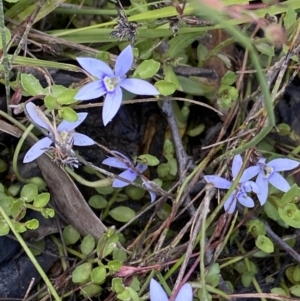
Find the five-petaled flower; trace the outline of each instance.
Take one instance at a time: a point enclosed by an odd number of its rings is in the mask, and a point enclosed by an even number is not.
[[[134,166],[130,159],[121,153],[117,151],[111,151],[122,158],[123,160],[119,159],[116,157],[110,157],[103,160],[102,164],[117,168],[124,169],[124,171],[123,172],[119,174],[119,176],[131,182],[135,181],[135,179],[147,169],[147,165],[141,164],[143,163],[138,163]],[[112,186],[112,187],[117,188],[121,188],[131,184],[118,179],[114,179]],[[148,189],[152,189],[151,186],[148,181],[146,181],[142,176],[141,178],[144,184]],[[156,196],[155,192],[149,191],[152,203],[155,200]]]
[[[248,168],[244,171],[245,173],[252,174],[252,176],[257,176],[256,183],[260,189],[260,194],[257,195],[261,205],[264,205],[267,199],[268,193],[268,184],[269,182],[276,188],[281,191],[286,192],[290,189],[290,184],[278,173],[281,171],[286,171],[291,170],[299,166],[299,162],[294,160],[281,158],[272,160],[267,164],[265,158],[260,158],[256,166],[252,166]]]
[[[83,86],[75,96],[75,99],[81,101],[94,99],[102,96],[106,93],[102,113],[102,117],[104,125],[111,121],[118,111],[122,102],[122,88],[136,95],[158,95],[159,93],[157,89],[151,84],[144,80],[132,78],[126,78],[126,74],[130,69],[133,63],[133,54],[132,47],[129,45],[121,52],[116,61],[115,66],[115,72],[104,62],[100,60],[92,58],[77,58],[77,60],[82,67],[93,76],[97,78],[97,80]]]
[[[75,122],[70,122],[63,120],[58,126],[55,133],[55,129],[47,119],[45,115],[41,115],[39,107],[37,107],[31,102],[26,105],[26,110],[32,122],[49,131],[49,135],[50,135],[52,139],[45,137],[40,140],[33,145],[28,151],[25,155],[23,162],[26,163],[30,162],[41,156],[44,152],[48,150],[51,145],[55,140],[60,143],[64,146],[70,145],[83,146],[93,145],[94,141],[86,135],[72,131],[83,122],[87,116],[88,113],[78,113],[78,120]],[[79,167],[77,163],[70,164],[75,167]],[[55,147],[60,148],[57,144]]]
[[[245,170],[242,175],[237,186],[228,198],[224,204],[224,208],[229,214],[234,212],[236,207],[237,201],[246,207],[250,208],[254,207],[254,203],[253,199],[248,196],[247,193],[252,191],[258,195],[259,195],[260,191],[259,186],[252,181],[248,181],[256,174],[251,170]],[[211,183],[217,188],[222,189],[230,189],[233,181],[229,181],[221,177],[212,175],[207,175],[209,176],[204,176],[206,182]],[[233,160],[232,165],[232,172],[233,180],[236,178],[243,164],[241,155],[236,155]]]
[[[168,297],[166,293],[162,287],[156,280],[152,279],[151,278],[150,287],[150,301],[168,301]],[[175,299],[175,301],[192,301],[193,299],[193,293],[191,285],[189,283],[185,283],[181,288],[177,295]]]

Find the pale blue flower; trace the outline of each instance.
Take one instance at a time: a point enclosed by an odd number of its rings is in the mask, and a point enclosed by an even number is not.
[[[268,183],[272,184],[276,188],[281,191],[286,192],[290,189],[290,184],[278,173],[281,171],[286,171],[291,170],[299,166],[299,162],[294,160],[281,158],[279,159],[275,159],[266,164],[266,158],[260,158],[256,166],[251,166],[244,171],[254,176],[258,175],[256,179],[256,183],[260,189],[260,194],[257,195],[261,205],[264,205],[267,199],[268,195]]]
[[[236,207],[237,201],[238,201],[244,206],[250,208],[254,208],[254,202],[252,198],[247,195],[247,193],[252,191],[259,196],[260,190],[257,184],[252,181],[247,181],[255,176],[253,170],[245,170],[242,175],[236,188],[231,194],[226,201],[224,205],[224,209],[230,214],[234,212]],[[219,176],[209,175],[204,177],[207,183],[212,183],[216,188],[223,189],[230,189],[234,180],[237,176],[243,164],[241,155],[236,155],[233,160],[231,172],[232,170],[233,181],[229,181]]]
[[[111,151],[124,159],[123,160],[123,161],[115,157],[110,157],[103,160],[102,164],[117,168],[124,169],[124,171],[123,172],[119,174],[119,176],[131,182],[135,181],[135,179],[147,169],[147,165],[141,164],[143,163],[137,163],[134,167],[130,159],[121,153],[117,151]],[[112,187],[117,188],[121,188],[129,185],[129,183],[123,181],[118,179],[114,179],[112,186]],[[145,178],[141,177],[142,180],[144,185],[149,189],[151,189],[151,186],[148,181],[147,181],[143,179]],[[155,192],[149,191],[152,203],[155,200],[156,196]]]
[[[150,301],[169,301],[168,297],[166,293],[162,287],[156,280],[152,279],[151,278],[150,287]],[[192,301],[193,299],[193,293],[191,285],[187,283],[185,283],[181,288],[177,295],[175,299],[175,301]]]
[[[122,88],[136,95],[158,95],[159,93],[157,89],[151,84],[144,80],[131,78],[126,78],[126,74],[130,69],[133,63],[133,54],[132,47],[129,45],[121,52],[116,61],[115,66],[115,72],[104,62],[100,60],[92,58],[77,58],[77,60],[82,67],[93,76],[98,79],[83,86],[75,96],[75,99],[80,101],[95,99],[100,97],[106,94],[102,112],[102,116],[104,125],[111,121],[118,111],[122,102]]]
[[[49,148],[54,141],[52,140],[57,140],[61,144],[62,144],[66,147],[70,147],[70,152],[71,150],[72,145],[81,146],[86,146],[93,145],[94,141],[89,137],[83,134],[78,133],[73,130],[82,123],[86,118],[88,113],[78,113],[78,120],[75,122],[69,122],[64,120],[60,123],[56,129],[53,127],[47,118],[37,106],[30,102],[31,103],[26,104],[26,110],[32,122],[47,130],[52,139],[45,137],[41,139],[32,146],[25,155],[23,162],[26,163],[30,162],[36,159],[49,149]],[[78,164],[71,164],[75,167],[78,167]],[[60,147],[56,146],[58,148]]]

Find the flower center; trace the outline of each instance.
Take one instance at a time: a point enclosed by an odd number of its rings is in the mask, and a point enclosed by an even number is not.
[[[273,172],[274,170],[273,168],[266,165],[265,164],[262,168],[262,170],[264,178],[269,178]]]
[[[111,78],[107,76],[105,76],[103,80],[105,86],[107,91],[109,92],[113,92],[115,88],[119,85],[122,80],[126,78],[125,76],[123,77],[113,77]]]

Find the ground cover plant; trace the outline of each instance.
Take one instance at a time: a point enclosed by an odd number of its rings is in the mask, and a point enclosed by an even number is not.
[[[254,300],[298,300],[300,292],[299,230],[300,226],[299,149],[300,134],[299,111],[299,1],[188,0],[183,2],[153,1],[2,0],[0,8],[1,38],[0,177],[0,243],[4,252],[0,256],[0,299],[21,300],[121,300],[125,301]]]

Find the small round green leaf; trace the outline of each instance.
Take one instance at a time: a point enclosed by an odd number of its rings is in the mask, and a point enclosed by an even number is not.
[[[94,268],[91,273],[91,280],[96,284],[102,284],[105,280],[107,275],[106,270],[104,267],[100,266],[95,268]]]
[[[271,240],[267,237],[263,235],[259,235],[256,240],[256,246],[263,251],[267,253],[272,253],[274,250],[274,246]]]
[[[265,55],[273,57],[274,55],[274,47],[269,45],[269,44],[262,42],[260,43],[254,44],[254,45],[258,51]]]
[[[80,295],[84,296],[85,298],[91,300],[89,299],[95,296],[99,295],[102,290],[101,286],[92,283],[82,287],[80,290]]]
[[[70,245],[74,244],[80,239],[80,235],[77,230],[76,230],[70,225],[69,225],[63,229],[63,235],[64,241],[67,246]]]
[[[89,280],[90,274],[92,270],[92,263],[88,262],[84,263],[75,268],[75,269],[72,273],[72,280],[74,283],[78,283],[81,284]]]
[[[138,161],[149,166],[155,166],[159,164],[160,163],[158,159],[156,157],[149,154],[145,154],[138,156]]]
[[[42,193],[38,195],[34,198],[33,206],[40,208],[45,207],[48,203],[50,200],[50,193],[46,192],[47,193]]]
[[[146,192],[144,189],[130,185],[129,185],[125,188],[125,192],[131,199],[135,200],[139,200],[143,198],[145,196]]]
[[[0,220],[0,236],[4,236],[8,234],[10,230],[9,226],[7,224],[4,220]]]
[[[142,79],[152,78],[158,71],[160,67],[160,63],[152,59],[148,59],[150,60],[144,60],[136,69],[133,76],[136,77],[136,76]]]
[[[21,84],[23,88],[29,95],[33,96],[40,95],[45,95],[44,90],[39,81],[39,80],[34,77],[34,76],[35,75],[22,73],[21,76]]]
[[[77,101],[74,98],[78,91],[74,89],[68,89],[68,90],[60,94],[57,98],[58,103],[62,105],[68,105],[73,103]]]
[[[52,110],[56,109],[57,105],[57,103],[56,98],[49,94],[50,95],[47,95],[44,99],[44,103],[47,108],[47,109]]]
[[[290,290],[291,294],[297,297],[300,297],[300,285],[295,285],[291,287]]]
[[[114,273],[118,271],[119,271],[122,266],[122,263],[120,261],[116,260],[112,260],[108,262],[107,266],[110,272],[110,273]]]
[[[51,208],[44,208],[40,211],[41,213],[45,218],[49,218],[49,217],[51,218],[55,216],[55,211]]]
[[[160,80],[155,83],[155,86],[158,90],[161,95],[166,96],[171,95],[176,91],[177,87],[175,83],[166,81],[164,80]]]
[[[25,224],[26,228],[32,230],[34,230],[38,228],[39,226],[39,221],[36,219],[31,219],[33,220],[26,221]]]
[[[85,236],[83,240],[82,241],[81,246],[80,246],[82,254],[87,255],[89,255],[95,248],[96,243],[94,238],[89,234],[90,235]]]
[[[34,184],[28,184],[24,185],[21,191],[20,195],[22,199],[26,202],[30,202],[34,200],[34,199],[38,194],[38,187]]]
[[[135,217],[136,213],[130,208],[124,206],[120,206],[113,209],[109,212],[109,215],[116,220],[120,222],[124,222],[125,223],[129,221]]]
[[[95,195],[91,197],[88,202],[90,206],[96,209],[101,209],[106,208],[108,202],[107,201],[102,195]]]
[[[72,122],[76,122],[78,120],[78,116],[77,114],[72,108],[68,107],[64,107],[60,109],[59,110],[58,112],[61,117],[62,118],[67,121]]]

